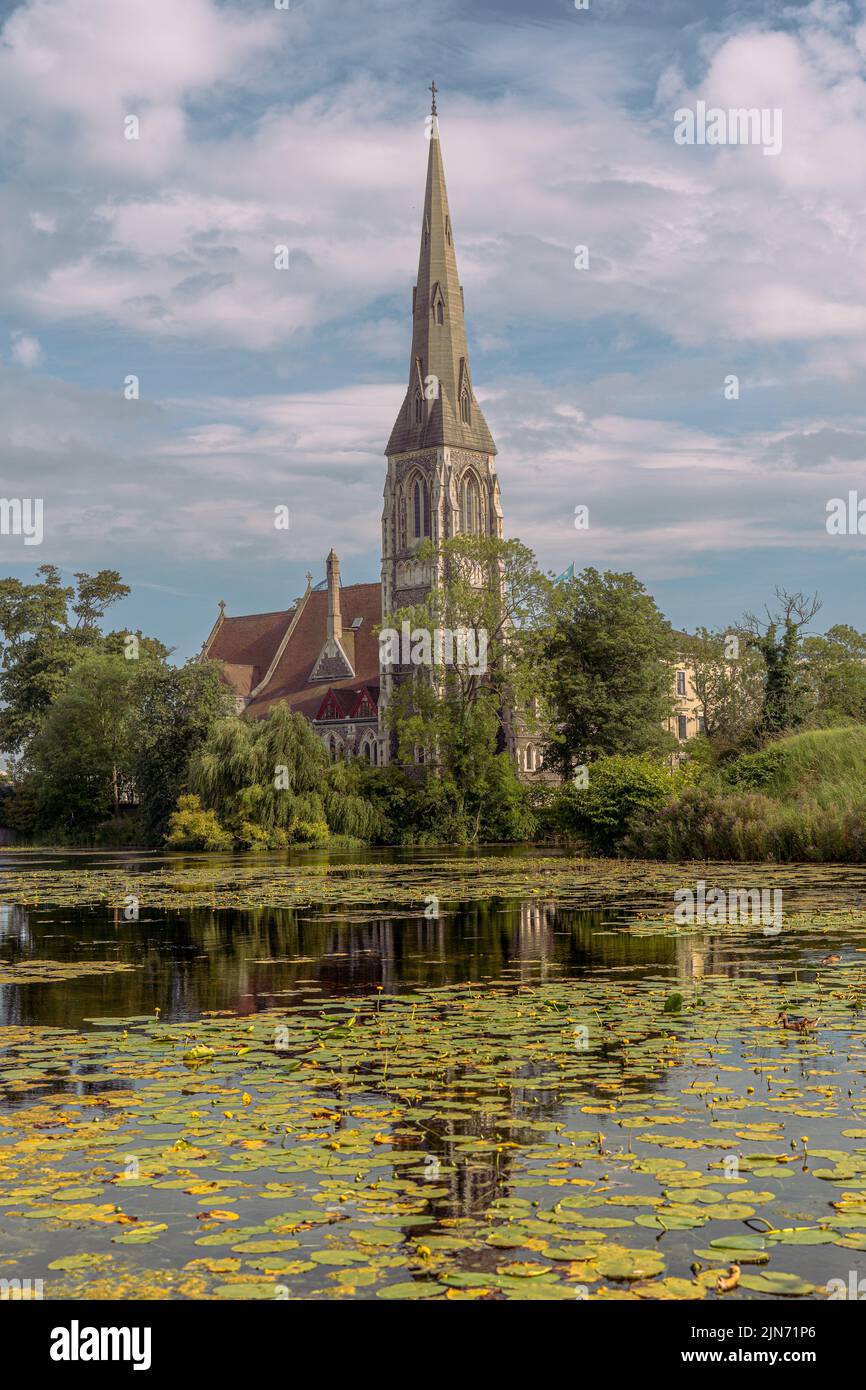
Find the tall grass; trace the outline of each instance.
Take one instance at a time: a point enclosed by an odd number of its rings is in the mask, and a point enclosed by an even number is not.
[[[688,788],[649,819],[632,826],[623,846],[627,853],[671,860],[690,858],[763,861],[866,862],[866,727],[810,731],[783,739],[758,753],[741,757],[705,784]]]

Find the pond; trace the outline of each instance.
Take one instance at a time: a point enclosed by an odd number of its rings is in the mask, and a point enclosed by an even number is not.
[[[0,852],[0,1278],[41,1279],[45,1298],[824,1299],[866,1273],[866,936],[866,872],[850,867],[633,864],[496,848],[490,850],[233,856]],[[765,921],[679,922],[674,894],[698,884],[782,892],[781,930]]]

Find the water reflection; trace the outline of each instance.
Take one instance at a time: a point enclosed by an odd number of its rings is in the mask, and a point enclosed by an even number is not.
[[[641,935],[621,928],[636,917],[633,898],[618,899],[613,885],[609,904],[580,909],[532,897],[466,903],[429,919],[422,910],[288,908],[149,910],[133,921],[122,907],[53,908],[0,906],[0,962],[53,961],[75,965],[75,977],[49,983],[0,983],[0,1024],[77,1027],[89,1017],[127,1017],[160,1011],[166,1020],[191,1020],[210,1010],[251,1013],[289,1003],[502,978],[536,984],[593,971],[650,972],[683,985],[699,982],[706,975],[736,975],[772,963],[784,977],[796,966],[805,980],[817,960],[807,932],[768,938],[761,930],[733,933],[720,929],[674,935],[646,926]],[[131,969],[93,976],[81,972],[88,961],[115,962]],[[165,856],[123,857],[135,868],[162,866]],[[352,855],[320,853],[322,863],[352,862]],[[8,873],[25,866],[6,855],[0,862]],[[376,856],[364,851],[355,856],[367,862]],[[822,950],[833,943],[823,935]]]

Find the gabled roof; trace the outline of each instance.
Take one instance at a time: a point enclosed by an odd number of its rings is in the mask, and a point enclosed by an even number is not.
[[[206,658],[223,662],[226,679],[238,695],[246,697],[267,671],[295,612],[293,608],[288,610],[228,618],[222,616],[203,653]]]
[[[352,719],[357,713],[365,697],[369,699],[374,711],[378,708],[379,686],[366,685],[359,689],[329,687],[317,713],[312,717],[318,720],[337,719]]]
[[[362,687],[379,688],[379,645],[375,630],[381,622],[381,584],[369,583],[341,587],[342,642],[355,673],[341,680],[310,678],[327,636],[328,590],[309,590],[297,607],[283,612],[221,619],[202,656],[223,662],[223,675],[237,695],[250,700],[244,712],[253,717],[263,717],[274,703],[285,700],[293,710],[315,719],[329,688],[346,692],[354,704]],[[279,647],[289,634],[281,653]]]

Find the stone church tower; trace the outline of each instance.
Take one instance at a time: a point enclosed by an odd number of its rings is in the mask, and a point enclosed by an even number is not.
[[[437,544],[462,531],[502,537],[503,519],[495,464],[496,446],[473,391],[465,326],[463,293],[459,279],[439,134],[434,83],[426,183],[417,282],[413,290],[412,331],[408,388],[385,450],[388,461],[382,521],[382,605],[383,623],[398,609],[421,602],[438,577],[431,565],[418,560],[417,552],[426,538]],[[399,677],[399,669],[381,671],[380,728],[394,679]],[[387,740],[383,733],[383,760],[387,760]]]

